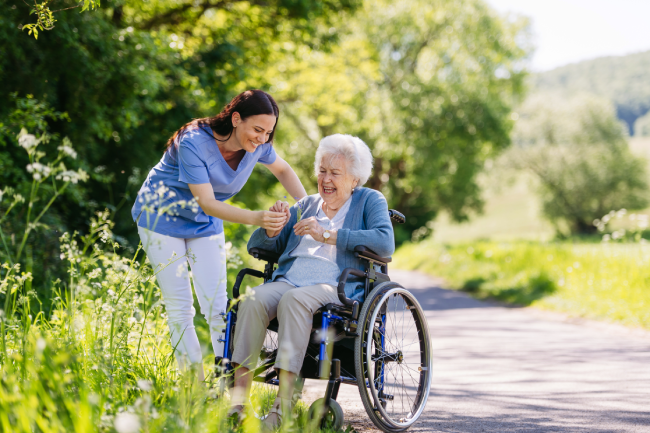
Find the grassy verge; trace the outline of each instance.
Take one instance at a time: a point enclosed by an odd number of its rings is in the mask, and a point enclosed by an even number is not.
[[[207,353],[204,366],[208,377],[205,383],[198,383],[196,371],[179,372],[169,340],[164,304],[151,267],[146,263],[123,257],[115,251],[116,245],[110,241],[112,224],[106,211],[93,221],[90,234],[82,237],[63,235],[61,259],[68,265],[69,280],[52,282],[52,309],[46,312],[39,306],[42,302],[28,286],[31,275],[22,271],[18,265],[2,264],[0,272],[0,431],[16,433],[39,432],[85,432],[127,433],[146,432],[259,432],[261,427],[254,415],[239,423],[226,417],[228,395],[220,392],[219,382],[212,369],[214,357]],[[308,421],[306,406],[299,403],[294,415],[281,431],[321,431],[319,427]],[[253,393],[254,404],[269,404],[275,396],[259,387]]]
[[[454,245],[442,245],[426,240],[416,244],[406,244],[399,249],[395,257],[395,266],[402,269],[423,271],[446,279],[451,287],[466,291],[479,298],[491,298],[518,305],[531,305],[540,308],[568,313],[572,315],[621,323],[625,325],[650,329],[650,275],[647,265],[650,258],[650,246],[642,244],[616,244],[560,242],[546,243],[523,241],[506,242],[484,241],[470,242]]]

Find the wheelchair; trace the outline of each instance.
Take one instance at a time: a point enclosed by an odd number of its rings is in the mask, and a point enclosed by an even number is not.
[[[337,290],[341,305],[327,303],[315,313],[310,341],[296,386],[295,400],[300,398],[305,379],[317,379],[328,380],[325,396],[313,403],[308,412],[309,417],[325,427],[340,429],[344,422],[344,411],[336,401],[341,383],[358,386],[363,405],[371,421],[384,432],[399,432],[407,429],[416,422],[425,408],[430,391],[432,363],[429,332],[424,312],[415,297],[398,283],[390,281],[387,268],[392,259],[378,256],[366,247],[356,246],[354,255],[365,264],[365,270],[347,268],[340,275]],[[254,375],[254,382],[266,387],[278,385],[277,372],[273,368],[278,349],[278,322],[275,318],[268,326],[264,343]],[[245,276],[260,278],[265,282],[270,281],[280,254],[253,247],[249,253],[255,258],[265,262],[264,271],[245,268],[239,272],[233,287],[233,299],[237,299]],[[237,323],[237,304],[229,300],[224,341],[225,345],[223,358],[217,357],[216,362],[225,375],[228,386],[232,386],[233,368],[230,362],[233,346],[233,338]],[[347,298],[343,288],[350,278],[354,278],[364,285],[365,296],[363,303]],[[252,405],[256,415],[262,419],[267,415],[274,398],[269,395]],[[392,222],[405,223],[405,216],[394,210],[388,210]]]

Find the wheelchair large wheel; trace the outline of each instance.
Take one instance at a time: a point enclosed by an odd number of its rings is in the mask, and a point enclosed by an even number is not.
[[[429,332],[423,310],[413,295],[397,283],[386,282],[377,286],[369,295],[365,301],[359,318],[358,336],[355,342],[355,363],[356,375],[363,404],[370,418],[376,426],[386,432],[399,432],[407,429],[418,419],[426,405],[430,390],[432,360],[431,360]]]

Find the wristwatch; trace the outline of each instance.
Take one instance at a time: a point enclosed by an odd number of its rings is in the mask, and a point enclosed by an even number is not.
[[[324,242],[325,243],[327,243],[328,240],[331,236],[331,234],[329,230],[325,230],[323,234]]]

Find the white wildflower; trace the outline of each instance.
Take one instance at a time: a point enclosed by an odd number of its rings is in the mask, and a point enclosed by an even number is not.
[[[100,276],[102,272],[101,268],[95,268],[88,274],[88,278],[90,279],[94,279]]]
[[[42,164],[37,162],[30,164],[28,164],[26,168],[29,173],[32,173],[35,180],[40,180],[44,178],[48,177],[51,171],[51,167]]]
[[[43,338],[39,338],[36,343],[36,349],[40,352],[42,352],[46,347],[46,342]]]
[[[115,429],[119,433],[136,433],[140,431],[141,425],[139,417],[135,414],[126,412],[123,412],[116,415],[114,422]]]
[[[80,180],[83,181],[87,180],[87,174],[82,170],[77,171],[67,170],[58,174],[56,177],[57,180],[62,180],[65,182],[71,182],[76,185]]]
[[[71,158],[76,159],[77,155],[77,152],[70,146],[66,145],[58,146],[58,150],[64,154],[71,157]]]
[[[24,127],[20,132],[18,136],[19,145],[27,150],[30,150],[38,145],[39,141],[33,134],[28,134]]]
[[[142,379],[141,379],[137,381],[137,384],[138,386],[141,390],[146,392],[151,391],[152,387],[152,385],[150,381]]]

